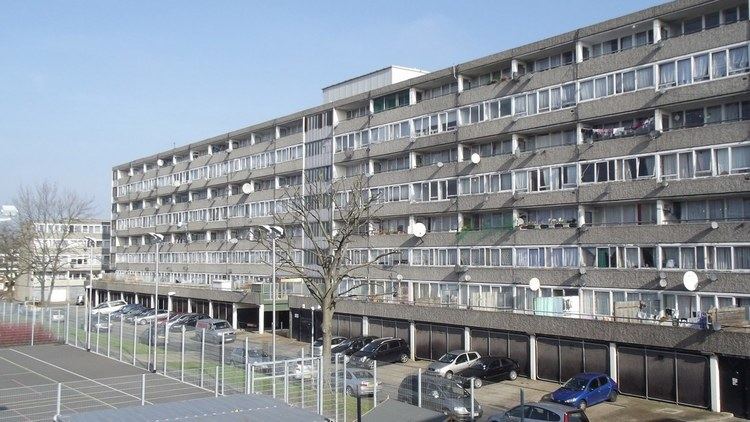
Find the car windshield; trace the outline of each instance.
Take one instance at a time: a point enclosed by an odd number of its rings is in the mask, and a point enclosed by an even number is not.
[[[470,366],[473,368],[484,368],[484,366],[489,364],[490,360],[478,359]]]
[[[213,325],[215,329],[226,329],[231,328],[228,322],[218,322]]]
[[[359,371],[353,372],[353,376],[358,379],[371,379],[373,378],[373,374],[367,371],[361,370],[363,371]]]
[[[446,363],[451,363],[456,359],[457,355],[456,355],[449,353],[445,353],[439,360],[439,362]]]
[[[570,378],[562,387],[562,388],[575,391],[581,391],[585,389],[588,383],[587,379],[577,378]]]
[[[368,343],[366,346],[361,349],[364,352],[371,352],[377,350],[377,349],[381,343],[382,342],[378,342],[375,341]]]

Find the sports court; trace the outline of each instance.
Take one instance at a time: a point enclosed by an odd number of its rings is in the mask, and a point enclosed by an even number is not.
[[[92,411],[179,401],[214,396],[213,392],[157,374],[153,374],[138,368],[70,346],[57,344],[0,348],[0,421],[50,421],[56,414],[67,415]]]

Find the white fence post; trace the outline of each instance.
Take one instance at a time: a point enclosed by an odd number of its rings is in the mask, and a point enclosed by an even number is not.
[[[55,419],[56,419],[61,416],[61,401],[62,383],[58,383],[57,388],[57,393],[56,410],[56,414]]]
[[[333,372],[335,381],[334,382],[334,386],[335,410],[335,419],[338,420],[339,416],[338,408],[339,398],[338,388],[339,382],[338,372],[339,366],[339,359],[340,355],[335,353],[335,359],[334,370]],[[344,383],[345,385],[345,380]]]
[[[96,349],[95,351],[98,355],[99,351],[99,346],[100,330],[101,324],[100,326],[101,320],[101,313],[97,313],[97,317],[96,334]]]
[[[215,368],[215,397],[218,397],[219,395],[219,371],[220,369],[218,365]]]
[[[250,366],[249,357],[249,338],[247,337],[245,338],[244,357],[244,371],[245,389],[244,387],[245,394],[249,394],[249,364]]]
[[[304,408],[305,402],[305,390],[304,375],[301,379],[301,390],[300,388],[301,396],[301,407]],[[303,346],[301,349],[301,357],[300,362],[302,366],[303,369],[305,360],[304,353],[305,349]]]
[[[285,360],[284,363],[284,402],[288,404],[289,404],[289,377],[288,364],[289,362]],[[304,366],[300,377],[304,378]]]
[[[418,398],[417,399],[418,407],[422,408],[422,370],[420,367],[418,370],[417,382],[418,382],[417,390],[417,394]]]
[[[344,399],[343,404],[343,421],[346,422],[347,414],[347,402],[348,400],[346,394],[346,385],[347,363],[347,359],[345,354],[343,360],[343,365],[342,378],[344,381],[342,387],[342,395]]]
[[[253,363],[250,368],[250,394],[254,394],[255,392],[254,382],[255,364]]]
[[[137,334],[136,325],[134,321],[133,328],[133,363],[134,367],[136,365],[137,345]]]
[[[75,322],[74,326],[75,334],[75,346],[78,347],[78,330],[79,310],[78,306],[76,306],[75,311]]]
[[[169,335],[168,329],[167,320],[165,320],[165,329],[164,352],[163,374],[166,376],[167,374],[168,347]],[[158,327],[155,334],[156,336],[156,342],[158,346]]]
[[[67,304],[67,305],[64,323],[65,321],[65,344],[69,344],[69,330],[70,310],[70,304]]]
[[[221,342],[221,394],[224,395],[225,373],[225,338],[223,334],[220,336]]]
[[[377,391],[378,385],[377,368],[378,364],[377,360],[373,360],[373,376],[374,380],[373,395],[373,407],[378,405],[377,404]]]
[[[474,378],[473,376],[470,380],[470,399],[471,403],[470,412],[470,421],[474,421],[475,404],[474,397]]]
[[[120,317],[120,321],[119,328],[120,326],[119,335],[119,361],[123,362],[122,361],[123,347],[123,337],[124,317],[122,316]]]
[[[206,332],[205,328],[202,329],[201,344],[201,351],[200,374],[200,387],[203,388],[204,386],[204,376],[205,342],[205,332]]]
[[[141,406],[144,406],[145,404],[146,390],[146,376],[145,372],[142,376],[141,396]]]
[[[183,325],[181,329],[181,344],[180,375],[180,380],[184,382],[184,373],[185,351],[185,326]]]
[[[318,390],[318,394],[319,414],[323,415],[324,410],[323,401],[323,381],[322,383],[323,375],[323,363],[322,361],[323,357],[321,356],[318,360],[318,369],[317,371],[318,375],[317,386]]]

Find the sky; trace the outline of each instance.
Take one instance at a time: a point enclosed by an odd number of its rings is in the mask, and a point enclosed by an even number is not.
[[[4,1],[0,21],[0,204],[11,203],[20,184],[31,185],[47,180],[94,199],[98,217],[109,218],[111,167],[157,152],[197,141],[320,104],[323,87],[393,64],[428,70],[437,70],[661,3],[653,0],[477,1],[404,0],[398,1],[231,1],[209,2],[187,1],[64,1]]]

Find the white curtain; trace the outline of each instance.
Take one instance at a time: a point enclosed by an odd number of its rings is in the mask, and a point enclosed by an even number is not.
[[[748,46],[744,46],[735,48],[729,50],[729,74],[740,73],[748,70]]]
[[[677,81],[679,85],[691,84],[692,80],[691,63],[690,59],[685,59],[677,62]]]
[[[594,80],[591,80],[580,83],[580,100],[588,100],[593,98],[594,94]]]
[[[712,53],[712,67],[713,69],[712,74],[713,78],[717,78],[726,76],[727,67],[726,58],[726,52],[720,52]]]
[[[694,78],[696,81],[700,80],[704,80],[709,78],[709,71],[708,56],[706,53],[705,55],[694,56]]]
[[[669,63],[665,63],[660,65],[659,72],[659,86],[664,87],[675,86],[675,65],[674,61]]]

